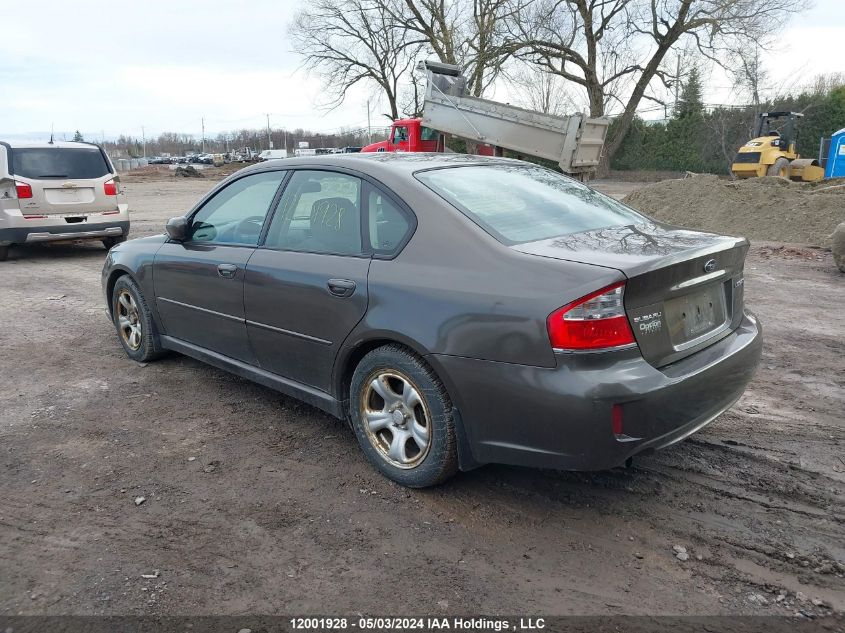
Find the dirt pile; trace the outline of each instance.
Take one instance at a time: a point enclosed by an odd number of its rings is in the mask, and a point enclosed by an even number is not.
[[[200,171],[190,165],[184,167],[178,166],[174,173],[174,177],[199,178],[205,178],[205,175]]]
[[[845,184],[833,180],[820,183],[795,183],[775,176],[736,181],[722,180],[712,175],[702,175],[684,179],[668,180],[644,187],[625,197],[624,202],[658,220],[685,227],[732,235],[741,235],[753,240],[829,246],[831,234],[839,223],[845,221]]]
[[[845,272],[845,221],[837,226],[832,236],[832,251],[835,262],[840,271]]]

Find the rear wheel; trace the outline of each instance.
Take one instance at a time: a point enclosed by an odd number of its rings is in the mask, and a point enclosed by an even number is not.
[[[768,168],[767,175],[772,176],[777,176],[789,179],[789,159],[782,157],[780,157]]]
[[[453,422],[451,401],[445,388],[432,369],[417,356],[401,346],[390,345],[373,350],[361,360],[353,375],[350,388],[352,422],[360,446],[371,463],[390,479],[409,487],[420,488],[439,484],[453,476],[458,470],[456,436]]]
[[[9,245],[4,245],[6,246],[0,246],[0,261],[4,261],[8,258]]]
[[[125,242],[127,238],[126,234],[118,237],[108,237],[101,240],[106,250],[109,250],[117,244]]]
[[[151,313],[138,286],[127,274],[117,279],[112,294],[112,309],[113,321],[120,341],[127,355],[135,361],[142,362],[153,360],[162,355],[161,343],[153,321]]]

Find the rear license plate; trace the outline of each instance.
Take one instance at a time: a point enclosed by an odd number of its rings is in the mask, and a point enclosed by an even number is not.
[[[77,201],[80,197],[80,192],[76,189],[55,189],[55,195],[60,199],[67,201]]]
[[[699,338],[723,326],[726,321],[726,311],[725,292],[722,284],[717,284],[693,293],[667,301],[665,305],[666,319],[672,344],[678,346]]]
[[[45,188],[44,191],[46,202],[52,204],[59,204],[89,203],[95,201],[94,189],[89,187],[77,187],[73,188]]]

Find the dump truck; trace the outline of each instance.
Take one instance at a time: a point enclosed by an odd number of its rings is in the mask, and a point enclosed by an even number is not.
[[[755,136],[739,149],[731,169],[735,177],[740,179],[767,176],[777,176],[794,180],[811,182],[824,179],[824,170],[817,159],[802,159],[796,150],[798,134],[797,122],[804,115],[796,112],[778,111],[761,113],[757,120]]]
[[[474,145],[474,154],[503,155],[505,149],[515,154],[542,158],[555,161],[564,173],[585,180],[594,172],[600,162],[609,120],[603,117],[590,117],[582,113],[565,116],[552,115],[472,96],[467,93],[467,80],[459,66],[424,60],[417,67],[426,73],[427,83],[421,118],[394,120],[388,140],[363,147],[362,152],[406,151],[413,152],[428,152],[447,151],[447,135],[459,137]]]

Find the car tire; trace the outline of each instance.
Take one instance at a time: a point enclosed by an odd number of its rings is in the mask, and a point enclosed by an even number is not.
[[[9,247],[10,249],[9,245],[3,245],[5,246],[0,246],[0,261],[6,261],[8,257]]]
[[[163,354],[160,338],[157,331],[149,308],[139,288],[132,278],[127,275],[122,275],[117,281],[112,292],[111,304],[113,321],[119,340],[125,351],[130,358],[138,362],[145,362],[154,360]]]
[[[118,244],[125,242],[127,239],[127,235],[123,235],[119,237],[109,237],[102,239],[102,243],[106,250],[109,250]]]
[[[400,345],[389,345],[372,350],[360,361],[353,374],[350,386],[350,417],[359,444],[367,459],[384,475],[402,485],[413,488],[423,488],[443,483],[458,471],[457,442],[451,400],[443,384],[432,369],[417,355]]]
[[[784,157],[780,157],[767,169],[767,176],[776,176],[788,179],[790,171],[789,166],[789,160]]]

